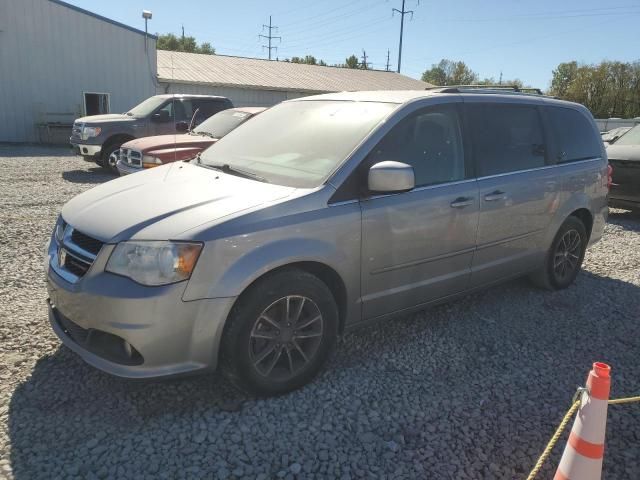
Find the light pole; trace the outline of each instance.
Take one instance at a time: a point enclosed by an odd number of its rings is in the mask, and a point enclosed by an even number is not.
[[[145,52],[147,52],[148,46],[147,47],[148,27],[148,20],[152,19],[152,12],[148,10],[143,10],[142,13],[142,17],[144,18],[145,22]]]

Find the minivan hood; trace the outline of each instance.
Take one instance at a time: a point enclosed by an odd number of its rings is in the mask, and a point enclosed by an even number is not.
[[[214,223],[243,211],[264,205],[286,197],[294,192],[294,188],[264,183],[187,163],[179,162],[112,180],[76,196],[63,207],[62,216],[67,223],[84,233],[107,243],[114,243],[128,239],[153,240],[180,239],[180,233],[206,223]]]
[[[608,158],[614,160],[629,160],[640,161],[640,145],[623,145],[611,144],[606,149]]]
[[[94,115],[82,117],[75,120],[76,122],[89,123],[99,123],[119,121],[127,121],[136,120],[135,117],[122,114],[103,114],[99,115]]]
[[[203,149],[215,143],[217,139],[201,135],[191,134],[180,134],[174,135],[170,134],[156,136],[144,137],[132,140],[121,146],[124,148],[134,149],[146,153],[155,150],[162,150],[170,148],[187,147],[202,147]]]

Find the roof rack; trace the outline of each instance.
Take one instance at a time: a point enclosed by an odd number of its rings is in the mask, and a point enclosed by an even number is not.
[[[456,86],[436,87],[427,87],[426,90],[437,90],[441,93],[463,93],[471,91],[479,93],[494,93],[498,92],[505,93],[514,93],[538,95],[544,95],[541,89],[529,87],[520,87],[516,85],[454,85]]]

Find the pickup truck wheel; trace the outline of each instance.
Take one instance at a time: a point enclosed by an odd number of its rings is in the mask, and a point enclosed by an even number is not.
[[[282,394],[301,387],[313,379],[322,368],[335,345],[338,329],[338,311],[334,298],[326,285],[316,277],[299,269],[287,269],[261,279],[239,298],[228,319],[222,339],[221,363],[224,374],[241,390],[258,395],[273,395]]]
[[[533,283],[542,288],[550,290],[558,290],[566,288],[573,283],[581,268],[585,253],[588,239],[584,224],[576,217],[570,216],[562,225],[557,233],[547,254],[544,267],[530,276]]]
[[[101,166],[106,170],[111,173],[118,173],[116,166],[118,159],[118,154],[121,144],[117,143],[115,144],[109,144],[103,148],[101,156],[102,162]]]

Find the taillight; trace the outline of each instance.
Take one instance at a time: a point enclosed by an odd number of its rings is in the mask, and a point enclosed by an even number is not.
[[[608,164],[607,169],[607,188],[610,189],[613,183],[613,168],[611,164]]]

